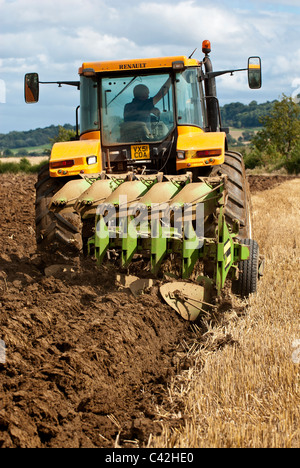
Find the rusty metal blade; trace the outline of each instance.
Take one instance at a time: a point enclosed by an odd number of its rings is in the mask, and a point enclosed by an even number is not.
[[[209,299],[209,290],[205,287],[197,284],[186,282],[173,282],[164,284],[159,288],[162,296],[167,303],[182,316],[185,320],[194,321],[198,318],[201,313],[206,313]]]

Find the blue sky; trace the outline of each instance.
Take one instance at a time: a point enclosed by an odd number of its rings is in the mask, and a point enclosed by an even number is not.
[[[79,92],[74,88],[68,87],[58,88],[53,85],[42,86],[39,104],[25,105],[23,95],[23,79],[26,72],[37,71],[41,81],[77,80],[78,69],[84,61],[150,57],[169,55],[188,55],[197,47],[194,57],[202,59],[201,44],[204,39],[209,39],[212,44],[211,56],[215,70],[246,67],[248,55],[261,55],[263,67],[263,87],[259,90],[248,90],[245,72],[237,73],[232,77],[226,75],[218,78],[217,89],[221,105],[237,101],[248,103],[253,100],[264,102],[280,98],[282,94],[291,95],[296,92],[300,93],[300,0],[229,0],[205,2],[199,0],[76,0],[0,0],[0,134],[15,130],[27,130],[54,124],[75,123],[75,109],[78,104]]]

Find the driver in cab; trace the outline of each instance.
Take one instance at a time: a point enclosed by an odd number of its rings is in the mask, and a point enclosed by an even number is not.
[[[135,87],[133,91],[134,97],[132,102],[126,104],[124,108],[124,122],[144,122],[150,131],[151,119],[151,114],[154,114],[158,119],[160,115],[160,110],[154,106],[167,94],[171,84],[171,78],[169,77],[168,79],[155,96],[149,98],[149,89],[145,84],[140,84]]]

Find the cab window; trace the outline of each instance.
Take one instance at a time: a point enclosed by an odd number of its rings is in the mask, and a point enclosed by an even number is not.
[[[180,73],[176,74],[176,91],[177,113],[178,125],[191,125],[203,128],[204,124],[202,105],[197,69],[195,68],[189,68]]]

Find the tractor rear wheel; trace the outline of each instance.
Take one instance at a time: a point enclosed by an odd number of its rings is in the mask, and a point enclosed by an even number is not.
[[[235,220],[239,221],[239,228],[238,239],[240,243],[249,246],[250,254],[248,260],[239,262],[238,266],[239,270],[239,278],[232,281],[232,289],[233,293],[242,297],[246,297],[250,294],[256,291],[258,278],[259,256],[259,251],[258,244],[252,238],[251,202],[249,185],[246,176],[245,167],[242,155],[239,152],[229,151],[225,153],[225,160],[222,165],[214,167],[211,172],[211,176],[222,175],[227,175],[227,199],[224,210],[225,214],[225,220],[228,226],[233,226]]]
[[[210,176],[223,175],[227,175],[228,180],[227,187],[228,196],[226,205],[225,206],[225,218],[226,222],[229,226],[233,225],[234,220],[238,220],[240,227],[238,236],[240,239],[247,238],[252,239],[251,208],[250,191],[248,182],[246,178],[245,168],[243,158],[239,152],[229,151],[225,155],[225,160],[222,165],[213,167]]]
[[[37,248],[46,264],[50,262],[54,263],[61,262],[77,256],[82,248],[81,223],[80,216],[74,212],[65,212],[61,211],[57,213],[49,210],[49,206],[51,199],[55,193],[63,187],[68,180],[64,179],[57,179],[50,177],[48,164],[41,169],[38,175],[38,180],[35,186],[36,194],[35,219]]]

